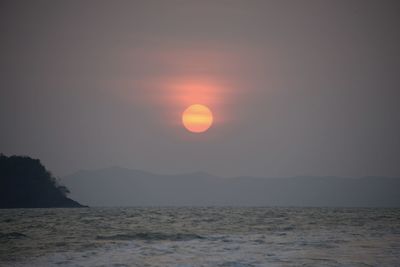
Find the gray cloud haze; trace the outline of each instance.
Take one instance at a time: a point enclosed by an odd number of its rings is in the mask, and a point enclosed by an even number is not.
[[[287,176],[310,175],[359,176],[371,175],[400,176],[400,52],[400,5],[398,1],[1,1],[0,6],[0,152],[8,155],[23,154],[38,158],[57,175],[64,175],[80,169],[90,169],[116,165],[163,173],[180,173],[200,170],[223,176]],[[180,124],[180,113],[193,102],[201,102],[208,105],[214,113],[215,123],[207,133],[195,135],[187,132]]]

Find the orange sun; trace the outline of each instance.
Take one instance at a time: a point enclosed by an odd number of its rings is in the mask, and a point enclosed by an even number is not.
[[[191,132],[198,133],[204,132],[209,129],[213,122],[213,117],[212,113],[209,108],[203,105],[199,104],[195,104],[190,106],[183,112],[182,116],[182,120],[183,124],[187,130]]]

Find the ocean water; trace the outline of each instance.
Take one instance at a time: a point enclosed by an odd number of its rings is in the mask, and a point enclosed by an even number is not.
[[[194,207],[170,208],[93,208],[71,209],[34,209],[0,210],[0,266],[182,266],[214,266],[225,267],[278,266],[400,266],[400,209],[336,208],[258,208]]]

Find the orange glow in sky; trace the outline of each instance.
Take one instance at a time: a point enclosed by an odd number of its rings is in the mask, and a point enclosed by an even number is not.
[[[194,78],[182,77],[172,79],[166,79],[160,82],[158,93],[155,97],[159,100],[157,102],[165,106],[167,112],[163,114],[166,116],[165,121],[170,124],[174,124],[175,126],[182,125],[182,121],[188,131],[197,132],[202,132],[206,130],[213,124],[219,124],[226,119],[224,107],[228,101],[225,86],[207,77],[198,77]],[[208,126],[203,125],[191,126],[188,127],[189,124],[185,124],[185,120],[182,116],[182,111],[191,106],[198,107],[196,104],[201,104],[210,114],[211,119]],[[188,118],[196,118],[195,120],[201,118],[196,115],[187,117]],[[197,112],[193,110],[193,114]],[[204,126],[204,130],[200,130]],[[212,110],[212,115],[210,110]]]
[[[159,107],[160,115],[160,123],[168,126],[164,129],[179,129],[182,125],[182,112],[191,105],[200,104],[212,110],[213,118],[212,123],[215,128],[239,118],[232,108],[238,100],[238,95],[245,92],[242,79],[237,78],[245,75],[243,70],[248,65],[243,55],[248,55],[238,47],[229,47],[223,46],[224,50],[218,45],[212,45],[194,46],[173,45],[166,47],[157,47],[134,51],[132,54],[136,62],[143,62],[143,67],[134,71],[141,74],[143,78],[133,79],[132,83],[136,90],[130,90],[136,94],[130,98],[137,100],[139,105],[143,105],[144,109],[152,105],[146,106],[146,103],[152,103]],[[139,95],[138,90],[142,90]]]

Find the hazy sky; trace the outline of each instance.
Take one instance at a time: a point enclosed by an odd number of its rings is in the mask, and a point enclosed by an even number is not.
[[[80,169],[100,168],[115,165],[163,173],[202,171],[229,176],[244,175],[271,176],[320,175],[355,176],[374,175],[400,176],[400,1],[394,1],[192,1],[188,0],[176,1],[3,1],[0,6],[0,151],[6,155],[21,154],[39,158],[55,175],[64,175]],[[180,123],[180,114],[189,104],[206,104],[214,113],[215,123],[207,133],[191,134]]]

